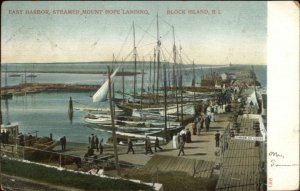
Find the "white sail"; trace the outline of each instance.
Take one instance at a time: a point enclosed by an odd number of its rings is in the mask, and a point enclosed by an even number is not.
[[[109,88],[109,79],[107,79],[104,83],[99,89],[93,96],[93,102],[101,102],[106,100],[107,99],[107,95]],[[113,78],[117,72],[119,68],[119,66],[111,75],[110,77],[113,82]]]

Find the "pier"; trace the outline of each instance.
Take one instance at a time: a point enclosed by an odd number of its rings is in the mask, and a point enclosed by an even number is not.
[[[228,141],[228,148],[223,154],[221,159],[222,163],[218,183],[216,189],[217,191],[222,190],[231,191],[235,190],[246,191],[259,190],[260,176],[259,165],[260,167],[260,158],[259,147],[255,141],[239,140],[232,139]],[[255,137],[255,131],[253,125],[256,120],[252,119],[246,115],[244,116],[238,116],[238,123],[240,123],[240,135],[247,136]]]

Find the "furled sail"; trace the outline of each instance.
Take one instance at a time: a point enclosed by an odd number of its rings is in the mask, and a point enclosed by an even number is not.
[[[108,91],[109,89],[109,80],[107,77],[107,79],[104,83],[99,89],[93,96],[93,102],[101,102],[106,100]],[[117,72],[119,68],[119,66],[111,75],[110,77],[113,82],[113,78]]]

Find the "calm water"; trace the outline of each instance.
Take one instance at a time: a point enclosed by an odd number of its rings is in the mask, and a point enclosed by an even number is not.
[[[8,118],[4,100],[2,100],[1,106],[3,118],[5,124],[8,120],[11,122],[18,122],[19,124],[20,131],[24,133],[30,133],[38,130],[38,136],[48,136],[51,132],[54,138],[58,139],[62,136],[66,136],[68,141],[84,143],[88,143],[88,136],[93,133],[106,139],[112,135],[107,132],[96,130],[87,126],[83,119],[85,112],[81,111],[75,111],[72,123],[69,120],[67,111],[68,109],[68,102],[70,95],[72,98],[74,107],[94,107],[108,108],[108,102],[98,103],[92,103],[92,100],[90,96],[95,92],[69,93],[65,92],[63,93],[45,93],[31,94],[23,96],[14,96],[13,99],[8,102],[9,107]],[[27,78],[26,82],[37,82],[44,83],[48,82],[55,83],[86,84],[102,84],[105,80],[105,76],[100,74],[76,74],[54,73],[36,73],[37,77],[33,79]],[[267,66],[255,66],[254,68],[258,79],[266,89],[266,77]],[[192,68],[189,64],[184,67],[184,85],[191,85],[192,77]],[[21,77],[7,77],[7,85],[16,85],[25,81],[23,73]],[[233,66],[235,67],[213,68],[214,71],[218,72],[236,70],[244,68],[250,68],[250,66]],[[125,90],[128,92],[132,91],[133,77],[129,76],[125,78]],[[82,71],[89,70],[93,70],[99,67],[95,64],[86,64],[85,67],[79,65],[73,66],[77,71],[80,66]],[[122,77],[117,76],[115,79],[115,90],[121,90],[122,83]],[[145,83],[143,88],[147,89],[149,81],[150,81],[149,72],[146,67],[145,72],[147,73],[144,78]],[[52,67],[48,64],[43,67],[41,66],[34,66],[35,70],[46,70]],[[12,70],[24,70],[17,67],[24,67],[24,65],[10,65],[8,68]],[[200,82],[200,76],[201,72],[200,68],[196,67],[197,82]],[[70,64],[56,64],[56,69],[63,68],[67,68]],[[1,86],[5,86],[5,74],[3,72],[1,78]],[[141,74],[137,78],[137,90],[140,90]],[[203,69],[204,74],[211,74],[211,67]],[[105,71],[106,66],[102,66],[102,71]],[[2,73],[5,69],[2,64]],[[170,76],[172,76],[170,71]]]

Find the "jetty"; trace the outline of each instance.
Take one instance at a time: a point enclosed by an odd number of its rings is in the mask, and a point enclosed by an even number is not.
[[[49,83],[28,83],[24,84],[18,84],[20,85],[2,87],[1,90],[1,95],[10,94],[17,95],[21,95],[33,93],[48,92],[79,92],[92,91],[96,91],[101,86],[97,85],[89,85],[73,84],[69,84]]]

